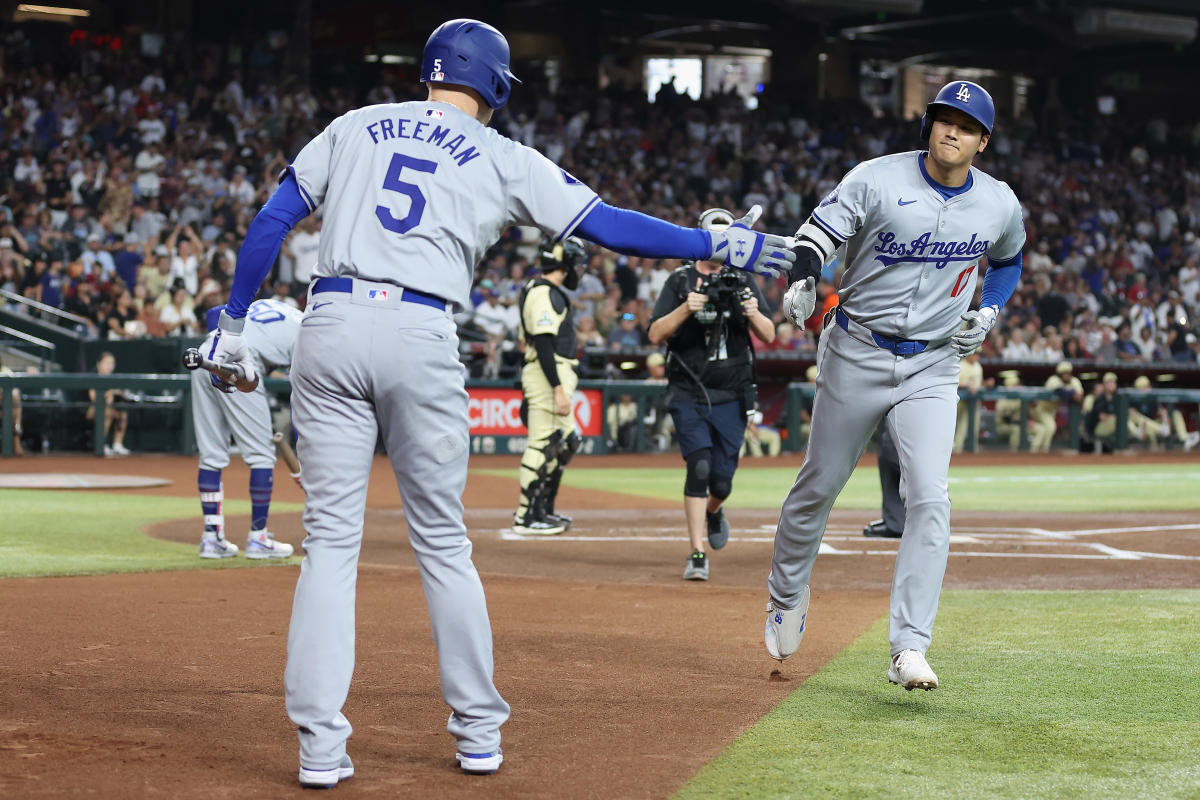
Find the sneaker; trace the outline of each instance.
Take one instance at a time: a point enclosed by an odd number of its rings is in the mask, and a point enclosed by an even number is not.
[[[111,445],[105,444],[103,448],[103,452],[105,457],[110,457],[114,456],[114,451]]]
[[[1188,452],[1200,442],[1200,432],[1196,431],[1187,432],[1183,445],[1184,452]]]
[[[810,589],[806,584],[796,608],[788,610],[778,607],[774,601],[769,601],[766,607],[767,616],[764,632],[764,642],[769,655],[776,660],[782,661],[794,653],[800,645],[805,628],[810,599]]]
[[[239,551],[237,545],[224,538],[219,538],[203,537],[201,543],[199,553],[201,558],[219,559],[224,558],[235,557]]]
[[[493,774],[498,771],[503,761],[502,751],[498,749],[493,753],[480,753],[482,754],[456,752],[456,760],[464,773],[482,775]]]
[[[871,522],[863,529],[863,536],[882,538],[902,538],[902,532],[895,531],[887,527],[882,518]]]
[[[895,655],[891,660],[888,671],[888,679],[891,683],[902,686],[909,691],[916,689],[932,690],[938,688],[938,678],[929,665],[922,653],[911,649],[906,649]]]
[[[683,580],[690,580],[707,581],[709,577],[709,569],[706,554],[698,551],[690,555],[683,576]]]
[[[721,549],[727,544],[730,533],[730,527],[725,515],[723,507],[714,512],[706,512],[707,538],[709,545],[715,550]]]
[[[322,770],[305,768],[302,764],[299,771],[299,782],[303,788],[324,789],[332,789],[340,782],[352,778],[354,774],[354,768],[350,758],[347,754],[342,760],[339,766],[335,768]]]
[[[524,535],[555,535],[563,533],[566,529],[565,525],[553,523],[545,519],[535,519],[514,515],[512,530],[516,533]]]
[[[251,531],[247,539],[245,557],[253,559],[284,558],[290,557],[293,553],[293,547],[289,544],[275,541],[273,534],[265,530]]]
[[[122,444],[113,444],[111,448],[112,455],[123,456],[131,455],[131,451]]]
[[[565,531],[572,526],[573,519],[569,516],[558,514],[553,512],[549,512],[544,515],[543,519],[547,522],[553,525],[562,525]]]

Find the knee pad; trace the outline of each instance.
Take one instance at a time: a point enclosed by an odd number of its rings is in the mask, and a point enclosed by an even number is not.
[[[566,438],[564,451],[559,455],[558,462],[560,467],[567,465],[582,446],[582,438],[578,432],[573,430]]]
[[[732,476],[713,476],[710,481],[708,487],[709,495],[723,501],[730,495],[732,488]]]
[[[711,451],[707,447],[691,453],[686,459],[687,467],[684,490],[685,496],[704,497],[708,496],[708,487],[711,470]]]

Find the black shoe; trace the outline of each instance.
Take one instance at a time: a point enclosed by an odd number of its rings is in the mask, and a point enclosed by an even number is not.
[[[573,520],[571,517],[551,512],[549,512],[543,515],[543,520],[554,525],[562,525],[564,529],[568,529],[571,527]]]
[[[863,536],[882,538],[902,538],[902,532],[889,529],[882,519],[870,522],[863,530]]]
[[[515,514],[512,529],[516,533],[524,535],[555,535],[563,533],[566,529],[563,525],[550,522],[544,519],[538,519],[531,516],[523,517]]]
[[[715,550],[722,549],[727,543],[730,533],[730,527],[722,507],[715,512],[706,512],[707,537],[709,545]]]

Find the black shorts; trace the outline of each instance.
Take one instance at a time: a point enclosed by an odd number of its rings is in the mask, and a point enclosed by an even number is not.
[[[745,435],[746,419],[741,402],[736,400],[713,405],[710,413],[708,404],[685,398],[673,400],[667,407],[672,416],[684,460],[692,453],[703,448],[710,448],[712,452],[711,476],[731,478],[736,470],[739,454]]]

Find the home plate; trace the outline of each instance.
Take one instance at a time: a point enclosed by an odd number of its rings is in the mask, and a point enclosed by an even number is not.
[[[79,473],[13,473],[0,475],[0,488],[47,489],[89,489],[112,488],[141,488],[168,485],[172,482],[166,479],[145,476]]]

